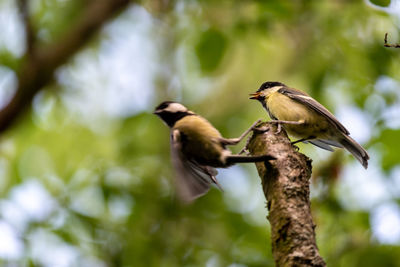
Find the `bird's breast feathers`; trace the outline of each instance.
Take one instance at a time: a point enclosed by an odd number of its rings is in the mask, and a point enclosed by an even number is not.
[[[293,100],[287,96],[278,92],[276,92],[269,95],[266,99],[267,105],[270,112],[273,116],[279,120],[294,121],[304,120],[307,116],[310,110],[303,105]]]
[[[210,138],[218,138],[222,137],[218,130],[211,125],[207,120],[202,117],[197,115],[192,115],[194,116],[187,116],[181,119],[175,123],[174,128],[175,129],[177,129],[185,134],[185,135],[190,136],[194,135],[195,136],[199,135]]]
[[[306,138],[310,136],[325,137],[330,136],[330,133],[324,132],[323,129],[329,129],[328,125],[329,123],[325,117],[320,114],[309,108],[305,105],[299,102],[294,100],[287,96],[278,92],[272,94],[266,99],[269,110],[272,116],[278,120],[287,121],[304,122],[304,125],[291,125],[289,124],[283,125],[290,135],[300,138]]]
[[[183,152],[186,156],[195,160],[201,164],[215,166],[215,162],[220,162],[221,156],[225,149],[220,140],[222,137],[218,130],[213,127],[208,121],[200,116],[195,115],[185,117],[180,120],[174,125],[174,129],[178,129],[181,135],[182,147]]]

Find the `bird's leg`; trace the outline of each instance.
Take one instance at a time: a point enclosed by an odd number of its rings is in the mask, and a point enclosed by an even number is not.
[[[281,128],[282,126],[280,125],[285,124],[299,125],[304,124],[304,120],[296,121],[291,121],[277,120],[273,120],[269,122],[278,124],[278,128],[276,134],[279,134],[280,133],[282,128]]]
[[[309,140],[315,139],[317,137],[313,136],[308,136],[310,137],[300,139],[290,143],[293,145],[297,143],[302,142]]]
[[[257,124],[258,124],[262,121],[261,120],[257,120],[252,126],[243,133],[240,137],[236,138],[220,138],[220,142],[225,145],[235,145],[239,143],[245,136],[249,134],[249,132],[255,128]]]
[[[310,137],[300,139],[295,141],[291,142],[291,146],[292,145],[297,149],[295,150],[299,151],[299,147],[294,144],[296,144],[300,142],[305,142],[303,141],[311,140],[317,138],[314,136],[308,136]]]
[[[295,151],[299,151],[299,147],[294,144],[308,140],[308,138],[303,138],[301,139],[300,139],[296,141],[291,142],[291,145],[297,150]]]

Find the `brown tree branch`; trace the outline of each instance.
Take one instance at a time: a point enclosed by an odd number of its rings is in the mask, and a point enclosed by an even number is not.
[[[389,44],[387,41],[388,33],[385,33],[384,42],[384,47],[400,48],[400,44]]]
[[[56,68],[64,63],[90,40],[106,21],[113,17],[118,12],[127,7],[131,0],[92,0],[79,18],[66,34],[58,40],[46,46],[41,46],[33,44],[28,44],[27,54],[18,74],[18,86],[15,94],[8,104],[0,111],[0,132],[6,130],[29,105],[33,97],[40,89],[51,81]],[[25,27],[30,27],[28,22],[27,13],[28,15],[26,1],[19,0],[21,9],[24,13],[23,16],[25,23]],[[27,36],[27,42],[34,40],[33,36]],[[29,28],[28,35],[32,33],[31,29]]]
[[[22,21],[23,21],[25,30],[26,48],[27,54],[33,53],[32,52],[33,46],[35,42],[35,36],[34,31],[32,27],[31,22],[29,18],[29,5],[28,0],[18,0],[17,3]]]
[[[268,219],[271,226],[271,234],[272,250],[276,266],[326,266],[325,262],[319,254],[315,239],[314,225],[311,214],[309,194],[310,193],[309,184],[311,173],[311,160],[304,155],[298,152],[291,144],[284,130],[277,134],[277,126],[269,123],[263,123],[261,126],[255,129],[248,146],[250,152],[254,155],[268,154],[277,158],[277,160],[266,163],[256,163],[257,169],[262,181],[263,190],[267,200],[267,207],[269,211]],[[266,131],[260,131],[260,129],[269,129]]]

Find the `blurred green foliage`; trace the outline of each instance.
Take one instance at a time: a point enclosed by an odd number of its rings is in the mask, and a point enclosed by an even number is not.
[[[386,141],[381,145],[384,147],[381,147],[382,152],[382,168],[386,170],[390,169],[397,165],[399,163],[398,160],[399,155],[398,154],[396,150],[391,149],[391,148],[396,147],[398,143],[398,139],[400,135],[400,130],[386,129],[381,133],[380,138],[381,138]]]
[[[312,208],[320,252],[329,266],[400,266],[400,239],[388,243],[378,237],[372,221],[374,209],[386,203],[399,203],[400,185],[393,174],[400,162],[399,124],[396,118],[400,100],[398,73],[400,69],[400,50],[383,48],[383,35],[389,31],[395,40],[398,29],[393,18],[366,5],[364,1],[277,1],[200,1],[164,1],[142,0],[114,19],[124,29],[134,18],[138,24],[145,12],[151,19],[150,26],[132,29],[132,33],[149,39],[157,59],[154,69],[148,69],[155,88],[144,87],[139,73],[122,66],[137,81],[130,85],[138,98],[132,97],[132,106],[143,107],[116,117],[105,112],[109,100],[124,93],[116,83],[114,95],[109,95],[102,87],[108,85],[107,77],[97,77],[94,69],[104,61],[110,66],[105,76],[120,75],[119,80],[125,81],[119,69],[115,70],[102,52],[114,49],[110,35],[114,34],[123,42],[129,43],[124,31],[100,32],[97,43],[91,43],[87,48],[95,57],[89,57],[82,52],[73,59],[74,64],[63,67],[72,72],[89,61],[95,62],[81,73],[89,83],[77,78],[66,84],[58,73],[53,84],[38,95],[28,112],[10,129],[0,136],[0,232],[4,224],[9,224],[20,247],[17,254],[0,252],[0,262],[5,266],[53,266],[58,262],[50,251],[64,261],[63,266],[274,266],[264,199],[253,198],[262,192],[254,166],[244,166],[220,174],[226,193],[214,189],[191,205],[183,205],[174,197],[173,170],[170,163],[168,128],[151,113],[155,105],[166,99],[178,100],[206,117],[227,137],[236,137],[257,119],[268,117],[260,105],[248,100],[248,94],[255,91],[263,81],[277,80],[306,91],[334,112],[344,107],[354,107],[362,112],[367,131],[360,133],[371,156],[370,170],[356,173],[368,184],[379,175],[383,187],[388,190],[386,196],[367,208],[361,205],[364,199],[358,198],[358,203],[345,203],[358,188],[343,188],[345,173],[358,164],[353,161],[345,162],[342,152],[318,154],[316,149],[303,144],[300,150],[314,159]],[[32,23],[40,42],[47,43],[60,38],[81,14],[88,1],[34,0],[31,4]],[[23,58],[10,52],[2,40],[0,48],[0,63],[15,71]],[[69,104],[71,94],[79,98],[98,88],[98,95],[84,100],[84,107],[99,102],[101,108],[92,110]],[[45,201],[38,203],[42,216],[30,214],[29,210],[40,198],[25,188],[43,188]],[[379,87],[379,81],[398,83],[394,90],[386,90],[386,83]],[[27,198],[25,205],[19,202],[18,191]],[[390,1],[371,1],[379,6],[387,6]],[[145,102],[143,91],[153,92]],[[127,62],[137,62],[138,58],[127,58]],[[145,54],[149,51],[142,47],[139,52]],[[230,189],[238,179],[243,181]],[[250,189],[239,194],[237,189]]]
[[[201,70],[206,73],[214,71],[218,66],[223,56],[226,49],[227,44],[227,40],[221,32],[212,29],[208,29],[199,36],[199,42],[195,47]]]
[[[379,6],[386,7],[390,5],[391,0],[371,0],[371,4],[372,3]]]

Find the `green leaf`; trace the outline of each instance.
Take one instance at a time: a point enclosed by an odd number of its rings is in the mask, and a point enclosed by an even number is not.
[[[207,73],[214,71],[218,66],[222,59],[226,50],[227,44],[227,38],[219,31],[215,29],[210,29],[202,33],[196,46],[195,51],[199,61],[202,72]]]
[[[386,7],[390,5],[391,0],[370,0],[370,2],[374,4],[382,7]]]

